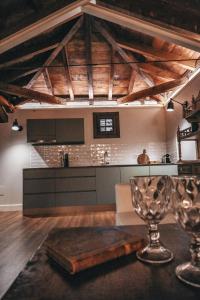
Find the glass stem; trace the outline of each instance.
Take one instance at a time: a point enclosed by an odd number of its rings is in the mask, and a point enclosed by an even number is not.
[[[192,259],[191,261],[192,265],[199,267],[200,267],[200,237],[194,236],[193,236],[191,240],[190,249]]]
[[[155,248],[159,248],[160,246],[160,235],[158,229],[158,225],[156,224],[149,224],[148,233],[149,239],[149,243],[150,247]]]

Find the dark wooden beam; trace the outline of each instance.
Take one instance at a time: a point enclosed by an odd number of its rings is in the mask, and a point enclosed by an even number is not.
[[[150,58],[156,60],[166,61],[170,61],[173,63],[177,64],[186,69],[188,69],[192,71],[195,69],[196,65],[196,61],[194,60],[187,60],[187,57],[174,54],[162,51],[154,51],[156,50],[152,48],[145,45],[143,47],[133,42],[129,43],[120,41],[121,42],[117,42],[120,47],[127,50],[141,54],[148,58]]]
[[[10,111],[14,111],[16,109],[14,107],[4,96],[0,95],[0,105],[7,107],[8,107]]]
[[[65,76],[69,92],[71,102],[72,101],[74,100],[74,93],[71,79],[71,75],[70,75],[68,59],[67,47],[66,45],[62,51],[62,55],[64,64],[64,68]]]
[[[53,96],[43,93],[29,89],[20,87],[16,85],[0,82],[0,91],[13,95],[19,96],[28,99],[32,99],[42,102],[53,104],[63,104],[63,99],[58,98],[54,96]]]
[[[54,95],[53,87],[52,84],[51,79],[49,75],[48,68],[46,68],[43,70],[43,74],[46,85],[48,90],[50,94]]]
[[[35,73],[40,69],[38,68],[34,69],[32,69],[27,71],[11,77],[11,75],[7,80],[6,78],[6,82],[10,82],[9,83],[17,80],[18,79],[25,77],[31,74]]]
[[[87,4],[82,9],[83,12],[104,20],[114,23],[138,32],[144,33],[153,37],[158,37],[171,43],[179,45],[188,48],[197,52],[200,52],[199,34],[194,33],[162,22],[157,22],[154,20],[146,18],[144,20],[144,16],[140,16],[129,12],[129,11],[125,12],[125,11],[121,12],[113,7],[112,9],[105,7],[101,5]]]
[[[184,83],[184,82],[183,78],[182,80],[174,80],[164,83],[148,88],[134,93],[128,95],[119,99],[118,98],[118,103],[124,103],[131,102],[136,100],[145,98],[149,96],[157,95],[169,90]]]
[[[131,63],[130,61],[130,58],[124,50],[120,47],[118,45],[115,40],[112,36],[104,26],[102,26],[100,22],[95,21],[95,23],[94,23],[96,28],[107,41],[112,47],[115,51],[119,53],[122,58],[128,63],[130,63],[130,65],[132,69],[132,74],[133,78],[134,76],[136,77],[138,71],[138,67],[137,64],[135,64]],[[133,81],[132,86],[134,83]]]
[[[86,60],[87,68],[88,84],[88,88],[89,100],[93,100],[94,96],[93,85],[93,77],[92,62],[92,53],[91,36],[91,21],[92,23],[90,16],[87,16],[86,14],[85,19],[85,38],[85,42]]]
[[[114,63],[115,53],[115,49],[114,51],[112,47],[111,50],[111,60],[110,71],[109,80],[108,95],[108,100],[112,100],[113,94],[113,89],[114,73]]]
[[[57,43],[52,45],[35,51],[27,54],[21,57],[16,58],[12,60],[5,62],[1,64],[0,65],[0,69],[2,69],[10,67],[16,64],[22,63],[26,61],[30,60],[36,56],[54,49],[59,45]]]
[[[80,17],[78,20],[58,45],[53,51],[46,61],[45,62],[43,66],[33,77],[27,85],[27,88],[30,88],[42,73],[44,69],[50,65],[60,52],[63,48],[72,38],[80,28],[82,26],[83,22],[83,17]]]
[[[9,36],[8,36],[0,41],[0,54],[5,52],[10,49],[30,39],[51,29],[61,25],[82,14],[82,6],[90,2],[90,0],[77,0],[70,4],[52,13],[30,25]]]

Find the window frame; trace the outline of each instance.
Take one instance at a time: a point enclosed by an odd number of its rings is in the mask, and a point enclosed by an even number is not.
[[[94,112],[93,115],[93,136],[95,139],[98,138],[120,138],[120,134],[119,117],[119,112]],[[107,120],[108,119],[112,119],[112,123],[113,129],[112,131],[103,131],[103,132],[99,129],[104,126],[100,126],[100,120],[101,120],[103,119]],[[112,126],[107,126],[107,127],[111,127]],[[106,126],[104,127],[106,128]]]

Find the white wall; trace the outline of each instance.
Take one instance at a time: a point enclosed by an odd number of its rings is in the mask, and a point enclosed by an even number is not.
[[[111,151],[120,152],[116,161],[116,163],[132,164],[136,163],[136,158],[143,148],[146,148],[151,160],[161,160],[162,155],[166,153],[166,137],[165,114],[165,109],[161,108],[130,108],[113,109],[70,109],[28,110],[17,110],[16,113],[9,115],[9,123],[4,124],[0,124],[0,210],[13,209],[20,207],[22,203],[22,169],[31,167],[31,158],[32,146],[26,143],[26,119],[31,118],[63,118],[84,117],[85,121],[85,140],[86,146],[93,144],[103,146],[106,150],[109,145]],[[121,137],[118,139],[93,139],[93,124],[92,111],[120,111],[120,129]],[[25,129],[21,132],[15,132],[11,131],[11,126],[14,118],[17,118],[19,122]]]
[[[174,108],[176,109],[172,112],[166,112],[166,136],[167,152],[173,155],[174,159],[174,160],[178,160],[177,136],[176,134],[178,126],[179,126],[181,130],[191,126],[191,124],[186,121],[183,117],[182,112],[182,106],[179,104],[174,103]],[[189,82],[182,90],[174,99],[182,103],[186,100],[189,102],[191,102],[193,94],[196,97],[200,89],[200,73],[196,78]],[[193,160],[195,156],[194,155],[194,143],[185,144],[188,142],[184,142],[186,143],[181,143],[181,144],[183,155],[182,159],[189,160]]]

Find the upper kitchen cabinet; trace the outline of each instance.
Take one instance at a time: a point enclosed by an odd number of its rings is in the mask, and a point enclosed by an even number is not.
[[[55,120],[53,119],[28,119],[27,122],[27,142],[30,143],[42,143],[46,142],[47,143],[51,143],[56,142],[56,131]]]
[[[27,120],[27,142],[31,143],[40,144],[84,144],[84,118],[74,118],[72,119],[33,119]]]
[[[56,122],[56,142],[60,144],[62,143],[75,144],[84,144],[84,119],[82,118],[75,118],[71,119],[57,119]]]

